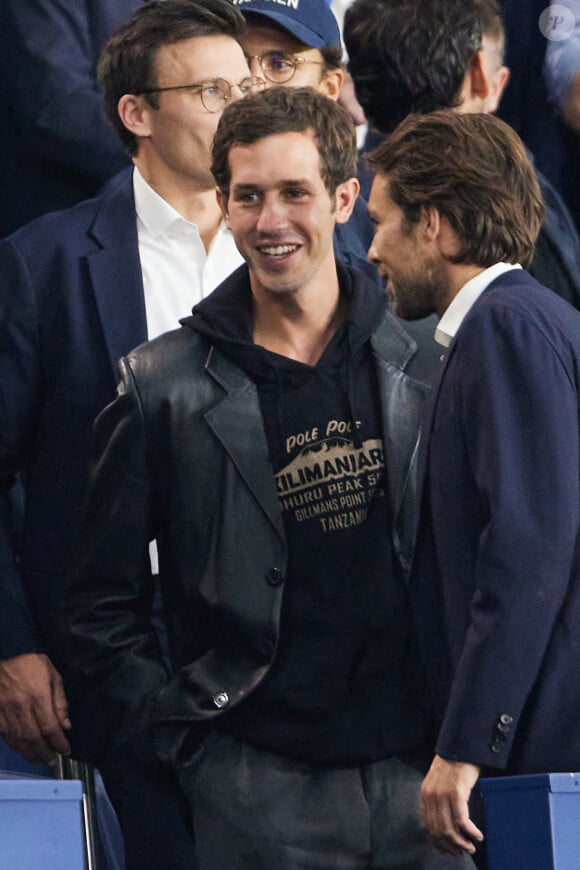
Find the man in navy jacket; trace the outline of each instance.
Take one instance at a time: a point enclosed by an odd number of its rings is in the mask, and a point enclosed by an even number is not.
[[[480,773],[527,773],[577,769],[580,762],[578,643],[580,623],[580,527],[579,458],[580,314],[518,267],[530,261],[543,210],[539,188],[521,141],[507,125],[491,116],[439,113],[409,117],[370,158],[376,175],[368,205],[377,228],[369,256],[387,278],[398,314],[411,319],[435,310],[441,317],[436,336],[442,347],[442,372],[423,424],[422,454],[419,463],[420,522],[411,585],[418,628],[433,697],[440,707],[440,728],[434,760],[422,788],[421,808],[424,823],[442,850],[472,852],[483,835],[469,815],[468,799]]]

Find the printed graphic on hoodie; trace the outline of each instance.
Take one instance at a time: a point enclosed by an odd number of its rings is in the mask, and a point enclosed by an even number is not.
[[[318,427],[289,436],[286,440],[286,453],[292,458],[275,476],[281,507],[286,516],[291,512],[296,523],[317,522],[324,533],[334,532],[359,525],[365,521],[373,498],[384,497],[383,479],[384,455],[382,438],[373,438],[357,443],[351,439],[351,421],[329,420],[323,430]],[[361,422],[357,421],[355,425],[360,428]]]

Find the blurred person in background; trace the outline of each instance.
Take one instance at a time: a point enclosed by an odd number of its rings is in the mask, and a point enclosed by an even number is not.
[[[4,0],[0,13],[0,52],[2,56],[2,74],[0,82],[4,120],[0,134],[0,237],[5,236],[39,215],[69,206],[96,193],[103,183],[129,162],[127,154],[114,132],[106,115],[97,83],[96,68],[101,49],[109,37],[141,4],[143,0],[77,0],[73,3],[60,0]]]
[[[409,113],[424,113],[447,107],[458,112],[495,112],[509,78],[509,71],[503,62],[505,35],[500,9],[495,0],[355,0],[345,13],[344,37],[349,54],[349,64],[358,98],[364,109],[370,128],[365,149],[373,148]],[[571,216],[555,189],[541,173],[537,173],[546,207],[546,211],[530,270],[536,278],[576,307],[580,307],[580,242]],[[373,174],[361,167],[360,177],[363,193],[369,190]]]

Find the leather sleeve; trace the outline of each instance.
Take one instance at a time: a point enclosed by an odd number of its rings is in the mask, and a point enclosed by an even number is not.
[[[83,513],[64,604],[64,609],[70,633],[70,653],[73,672],[73,715],[84,724],[82,729],[102,738],[114,729],[115,740],[122,742],[147,725],[142,714],[146,703],[167,680],[158,640],[151,619],[154,584],[149,565],[148,544],[153,537],[152,496],[147,458],[146,427],[141,403],[127,359],[120,361],[121,380],[116,399],[97,417],[93,441],[91,479]]]

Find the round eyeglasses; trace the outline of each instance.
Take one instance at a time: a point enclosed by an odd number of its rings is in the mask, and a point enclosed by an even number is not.
[[[190,84],[146,89],[139,91],[139,94],[149,94],[167,91],[182,90],[200,95],[203,106],[209,113],[216,113],[222,111],[231,100],[232,90],[237,87],[243,96],[264,90],[266,83],[262,78],[256,76],[245,78],[235,86],[224,79],[220,78]]]
[[[253,60],[257,61],[264,76],[272,83],[282,84],[289,81],[294,75],[298,66],[304,64],[315,64],[324,66],[324,61],[311,59],[292,54],[279,51],[269,51],[261,55],[246,55],[248,61]]]

